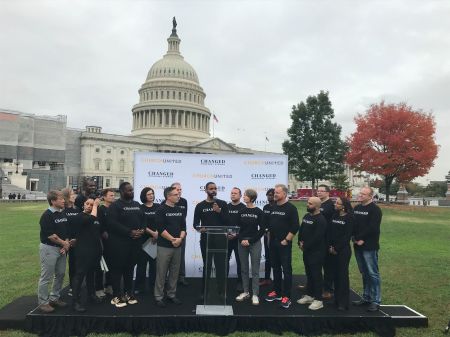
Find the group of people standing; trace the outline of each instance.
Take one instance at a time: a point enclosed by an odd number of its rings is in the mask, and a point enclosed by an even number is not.
[[[258,197],[256,190],[246,189],[243,194],[237,186],[231,190],[229,203],[217,198],[217,185],[209,181],[205,186],[206,198],[197,204],[194,211],[193,227],[199,232],[203,266],[201,296],[205,295],[205,280],[210,277],[213,261],[215,266],[218,296],[224,296],[231,255],[234,251],[238,272],[238,294],[236,301],[250,300],[254,306],[260,303],[259,289],[261,285],[272,285],[272,289],[264,298],[267,302],[280,301],[282,308],[289,308],[291,304],[292,272],[292,242],[298,231],[298,246],[302,250],[307,279],[306,294],[296,302],[308,305],[313,311],[323,307],[322,299],[333,291],[336,304],[340,310],[348,310],[349,292],[348,267],[351,254],[350,239],[354,242],[356,260],[363,276],[364,296],[356,305],[369,305],[369,310],[377,310],[381,301],[378,268],[378,245],[381,211],[372,201],[373,191],[369,188],[362,188],[360,196],[361,204],[353,208],[346,198],[338,198],[334,205],[329,197],[329,188],[324,185],[319,186],[318,196],[308,199],[307,212],[300,223],[297,209],[287,198],[288,188],[280,183],[266,193],[268,203],[262,210],[254,205]],[[114,190],[108,188],[96,194],[95,181],[86,181],[83,193],[76,196],[71,189],[49,192],[47,198],[50,207],[43,214],[40,221],[40,247],[41,273],[38,289],[39,308],[44,312],[52,312],[56,308],[68,305],[59,298],[66,267],[66,256],[69,256],[69,273],[73,309],[78,312],[86,312],[86,305],[81,300],[81,285],[85,279],[88,302],[101,302],[108,291],[112,294],[111,304],[118,308],[139,303],[135,294],[151,289],[157,306],[164,309],[168,303],[182,304],[177,295],[177,284],[187,286],[184,257],[187,233],[186,222],[188,203],[181,195],[182,189],[179,182],[164,189],[164,203],[156,204],[153,188],[145,187],[140,194],[141,203],[134,201],[134,189],[127,181],[119,186],[120,198],[115,201]],[[206,226],[237,226],[240,231],[227,234],[228,246],[228,266],[226,262],[226,254],[212,250],[207,258],[207,244],[211,248],[222,243],[206,239]],[[263,243],[265,250],[265,278],[259,278]],[[157,246],[153,255],[143,251],[143,245]],[[136,266],[136,279],[133,288],[133,274]],[[54,279],[51,293],[47,288]],[[149,278],[146,284],[147,264]],[[107,265],[108,272],[101,267]],[[273,271],[273,281],[269,278]]]

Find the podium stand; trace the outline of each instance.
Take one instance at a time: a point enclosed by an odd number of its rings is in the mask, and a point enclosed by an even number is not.
[[[213,315],[228,316],[233,315],[233,311],[232,306],[226,304],[227,296],[228,240],[228,235],[237,235],[239,231],[239,227],[235,226],[202,226],[206,233],[206,256],[204,268],[205,270],[204,275],[205,279],[204,294],[204,304],[196,306],[196,315]],[[212,267],[214,262],[214,268]]]

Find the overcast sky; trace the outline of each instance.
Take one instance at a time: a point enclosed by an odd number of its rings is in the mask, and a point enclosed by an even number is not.
[[[101,125],[105,133],[131,134],[131,107],[138,102],[138,90],[144,81],[151,66],[165,54],[173,16],[177,17],[182,56],[195,68],[207,97],[205,104],[220,120],[215,126],[215,136],[243,147],[279,152],[289,126],[291,107],[322,90],[329,91],[335,114],[335,121],[343,126],[343,137],[355,131],[354,115],[365,112],[369,105],[383,99],[390,103],[406,102],[415,108],[434,113],[437,127],[436,139],[440,147],[439,156],[429,174],[419,181],[442,180],[450,169],[450,1],[226,1],[42,1],[0,0],[0,108],[36,114],[68,115],[68,127],[83,128],[87,125]]]

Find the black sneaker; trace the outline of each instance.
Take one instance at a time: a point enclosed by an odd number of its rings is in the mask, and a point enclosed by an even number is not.
[[[124,299],[127,303],[127,304],[134,305],[132,304],[137,304],[138,302],[136,298],[132,295],[125,294]]]
[[[361,300],[352,301],[352,304],[355,306],[363,306],[368,305],[371,303],[363,299],[359,299]]]
[[[156,305],[161,308],[165,308],[166,306],[165,302],[162,300],[156,300]]]
[[[86,311],[86,308],[82,306],[79,302],[75,302],[72,307],[74,311],[79,312],[77,313],[82,313]]]
[[[176,297],[172,297],[174,298],[167,298],[168,300],[169,301],[173,303],[174,304],[179,305],[183,304],[181,303],[183,302]]]
[[[375,303],[370,303],[367,309],[367,311],[371,312],[375,312],[379,310],[379,305]]]

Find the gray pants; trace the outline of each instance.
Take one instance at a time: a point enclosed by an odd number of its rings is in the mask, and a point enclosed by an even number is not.
[[[239,257],[241,264],[241,269],[242,281],[244,292],[249,292],[249,255],[250,255],[252,271],[252,294],[258,296],[259,294],[259,271],[260,267],[261,255],[262,248],[261,241],[256,242],[247,247],[243,247],[239,242],[238,247]]]
[[[66,263],[66,255],[60,253],[60,247],[55,247],[41,243],[39,247],[41,270],[38,286],[38,304],[40,305],[49,303],[49,301],[57,301],[60,297],[60,292],[62,288],[65,273]],[[53,281],[52,290],[49,295],[49,283]]]
[[[166,282],[166,277],[167,275],[167,286],[166,293],[168,298],[174,298],[176,295],[177,284],[180,266],[181,254],[181,248],[168,248],[159,246],[157,247],[156,268],[156,275],[154,292],[154,296],[157,301],[163,300],[164,294],[164,286]]]

